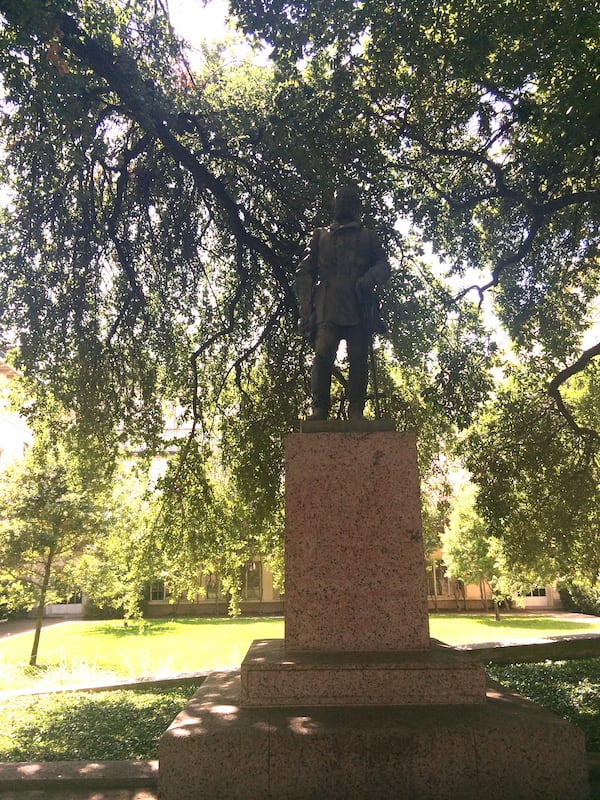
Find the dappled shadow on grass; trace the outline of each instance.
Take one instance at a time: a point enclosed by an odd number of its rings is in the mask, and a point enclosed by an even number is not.
[[[209,629],[215,627],[223,627],[229,625],[237,627],[245,627],[271,621],[280,623],[283,617],[240,617],[236,618],[226,617],[183,617],[164,619],[146,619],[139,623],[135,621],[127,623],[123,622],[116,626],[100,625],[89,629],[88,633],[91,635],[108,637],[116,639],[138,636],[152,637],[175,631],[184,627],[200,629]]]
[[[167,690],[119,691],[96,693],[73,693],[66,695],[39,697],[27,700],[20,698],[0,703],[0,761],[119,760],[145,760],[157,758],[159,738],[195,691],[195,686],[179,687]]]

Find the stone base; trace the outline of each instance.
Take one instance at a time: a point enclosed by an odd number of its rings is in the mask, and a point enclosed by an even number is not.
[[[396,432],[396,425],[394,421],[390,419],[369,419],[365,418],[357,420],[340,420],[336,419],[318,420],[305,419],[300,422],[300,431],[303,433],[331,433],[380,432]]]
[[[589,797],[583,735],[574,726],[528,701],[495,688],[489,689],[486,704],[466,706],[414,706],[406,708],[243,708],[240,704],[240,681],[238,672],[212,673],[163,736],[160,745],[159,787],[161,800],[258,800],[262,798],[276,800],[438,800],[443,797],[449,800],[584,800]]]
[[[483,665],[468,659],[462,654],[435,641],[429,651],[405,651],[393,653],[286,653],[283,639],[254,640],[241,666],[241,702],[243,706],[396,706],[419,705],[459,705],[485,702],[486,678]]]

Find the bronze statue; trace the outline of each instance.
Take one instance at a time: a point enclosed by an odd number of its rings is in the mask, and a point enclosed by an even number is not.
[[[373,333],[378,331],[373,311],[374,289],[388,280],[390,273],[390,264],[375,232],[361,225],[359,219],[361,205],[358,193],[353,187],[339,187],[334,196],[334,221],[329,227],[316,230],[296,275],[296,289],[300,311],[299,332],[313,341],[315,350],[311,380],[313,411],[310,419],[325,420],[329,414],[332,369],[340,340],[346,339],[349,364],[348,394],[350,419],[363,419],[368,376],[368,357]]]

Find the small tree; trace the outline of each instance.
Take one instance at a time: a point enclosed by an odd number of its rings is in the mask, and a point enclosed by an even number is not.
[[[80,586],[85,592],[88,605],[87,612],[93,609],[93,613],[107,613],[124,612],[125,616],[134,616],[141,612],[138,606],[144,590],[146,574],[139,576],[134,568],[138,552],[141,548],[141,540],[148,525],[148,500],[146,496],[148,489],[148,476],[143,463],[127,467],[122,465],[117,471],[111,483],[110,489],[102,498],[102,514],[105,524],[100,536],[89,542],[73,564],[72,585]],[[151,578],[157,577],[158,573],[149,572]]]
[[[483,609],[487,607],[485,585],[490,585],[496,618],[499,619],[499,603],[516,590],[516,584],[508,569],[500,540],[488,534],[487,526],[475,507],[476,489],[472,484],[467,484],[458,494],[447,525],[442,535],[442,547],[448,576],[464,582],[479,584]]]
[[[27,452],[21,462],[16,463],[0,476],[0,576],[2,580],[2,599],[9,609],[17,607],[37,608],[34,639],[29,664],[36,666],[45,604],[59,599],[74,559],[82,554],[105,531],[106,521],[103,515],[102,490],[90,483],[86,484],[80,475],[77,459],[58,443],[49,448],[43,438]]]

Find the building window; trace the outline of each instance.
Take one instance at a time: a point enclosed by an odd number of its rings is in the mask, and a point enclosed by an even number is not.
[[[526,597],[546,597],[546,587],[534,587],[530,592],[526,593]]]
[[[446,574],[446,565],[433,559],[430,569],[427,570],[428,592],[429,596],[450,596],[450,581]]]
[[[258,560],[254,560],[247,563],[242,569],[242,600],[262,600],[262,563]]]
[[[155,580],[150,582],[149,599],[152,601],[164,601],[166,598],[166,594],[165,585],[163,580]]]
[[[74,605],[82,603],[82,593],[80,589],[69,596],[64,600],[65,604],[69,605],[73,604]]]
[[[210,572],[203,575],[203,581],[206,600],[217,600],[222,599],[221,583],[218,574],[214,572]]]

